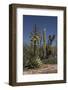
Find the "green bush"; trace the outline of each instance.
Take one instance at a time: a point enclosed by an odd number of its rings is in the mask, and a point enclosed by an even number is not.
[[[35,56],[33,57],[29,60],[28,67],[29,68],[37,68],[41,66],[42,64],[42,63],[39,57],[36,56],[35,58]]]

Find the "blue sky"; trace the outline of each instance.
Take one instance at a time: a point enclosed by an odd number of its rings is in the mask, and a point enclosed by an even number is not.
[[[55,16],[37,16],[27,15],[23,15],[23,39],[24,43],[29,44],[30,40],[29,35],[30,37],[30,34],[33,30],[34,25],[36,24],[36,26],[39,32],[40,30],[41,33],[41,35],[43,31],[46,27],[46,42],[48,40],[48,36],[51,35],[55,35],[57,39],[57,17]],[[56,39],[53,44],[56,45]]]

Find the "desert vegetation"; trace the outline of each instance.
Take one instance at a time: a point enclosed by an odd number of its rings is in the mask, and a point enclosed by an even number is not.
[[[51,74],[52,73],[57,72],[57,46],[52,44],[53,43],[55,39],[55,35],[50,35],[48,36],[48,40],[46,43],[46,32],[47,31],[43,30],[43,35],[40,35],[42,34],[38,32],[36,28],[36,24],[34,29],[35,30],[30,33],[30,44],[28,44],[28,45],[24,43],[23,48],[23,68],[24,74],[29,74],[40,73],[38,72],[42,73],[46,73],[46,71],[48,70]],[[40,43],[43,42],[43,44]],[[51,67],[50,69],[48,68]],[[47,70],[45,69],[47,68]],[[31,72],[33,73],[30,73]]]

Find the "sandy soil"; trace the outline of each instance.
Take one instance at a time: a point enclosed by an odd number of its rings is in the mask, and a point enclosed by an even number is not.
[[[52,73],[57,73],[57,64],[43,64],[40,68],[32,69],[25,70],[23,74],[39,74]]]

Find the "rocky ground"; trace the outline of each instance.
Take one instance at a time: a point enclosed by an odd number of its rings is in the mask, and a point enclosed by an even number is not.
[[[57,73],[57,64],[41,64],[43,65],[39,68],[33,69],[24,70],[24,74],[23,72],[24,76],[26,74],[42,74],[53,73]]]

